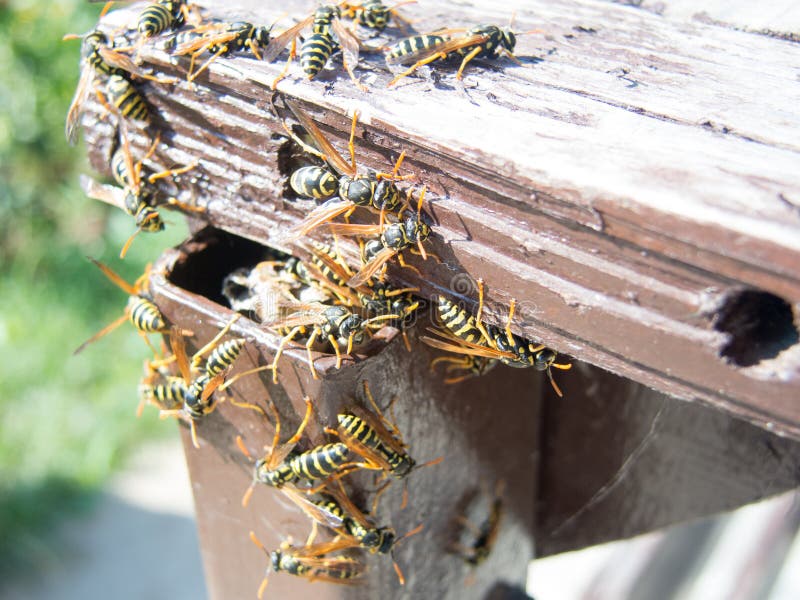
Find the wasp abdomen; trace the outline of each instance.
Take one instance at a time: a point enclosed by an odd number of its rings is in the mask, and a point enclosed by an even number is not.
[[[129,318],[131,322],[137,329],[146,333],[157,333],[165,330],[166,326],[165,322],[158,308],[153,302],[146,298],[139,296],[131,296],[129,302]]]
[[[317,75],[322,69],[330,57],[339,48],[338,44],[329,34],[323,33],[314,33],[304,41],[301,51],[301,66],[310,79]]]
[[[211,378],[223,372],[234,363],[246,343],[243,338],[235,338],[222,343],[213,350],[206,361],[206,372]]]
[[[344,443],[338,442],[324,445],[298,455],[287,461],[289,466],[294,474],[301,478],[310,479],[326,478],[350,461],[350,450]]]
[[[328,170],[324,168],[316,166],[306,166],[300,168],[293,172],[290,178],[290,185],[295,192],[302,197],[318,199],[327,199],[335,196],[338,190],[338,178]]]
[[[109,99],[120,111],[122,115],[128,118],[139,121],[149,121],[149,110],[145,101],[141,95],[127,78],[122,75],[116,73],[109,76],[106,88]]]

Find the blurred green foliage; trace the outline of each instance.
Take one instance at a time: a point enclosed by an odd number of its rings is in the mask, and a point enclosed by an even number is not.
[[[71,352],[92,333],[121,314],[127,297],[86,260],[86,254],[100,259],[131,281],[166,247],[179,241],[187,232],[179,217],[172,217],[166,233],[138,237],[124,263],[117,258],[120,247],[133,230],[132,219],[120,211],[84,197],[78,185],[78,173],[89,172],[83,147],[69,148],[64,137],[64,118],[78,79],[79,41],[60,41],[65,33],[82,33],[92,28],[102,5],[78,0],[15,0],[0,3],[0,357],[0,409],[4,415],[0,421],[0,572],[46,562],[58,549],[47,546],[47,531],[57,518],[91,504],[92,495],[131,449],[152,434],[174,431],[174,425],[157,421],[154,411],[145,411],[145,418],[135,419],[136,386],[148,349],[127,323],[77,356]]]

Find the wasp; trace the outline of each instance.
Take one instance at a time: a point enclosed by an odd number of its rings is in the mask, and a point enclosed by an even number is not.
[[[190,12],[196,5],[191,5],[185,0],[155,0],[145,6],[139,15],[137,21],[137,29],[142,38],[151,38],[169,30],[176,30],[188,22],[195,21]],[[107,1],[100,15],[101,19],[114,3],[113,1]],[[94,3],[101,2],[105,0],[88,0]]]
[[[189,3],[184,0],[156,0],[145,7],[139,15],[137,28],[140,34],[144,38],[154,37],[168,30],[174,30],[179,28],[190,19],[189,10]]]
[[[444,333],[440,330],[430,330],[442,339],[423,336],[422,341],[434,347],[458,354],[501,361],[505,365],[519,368],[530,367],[546,372],[554,391],[561,397],[563,394],[553,378],[552,369],[568,370],[573,365],[566,363],[556,363],[558,353],[542,344],[536,344],[512,333],[511,324],[515,310],[516,302],[512,298],[505,328],[484,325],[481,319],[484,303],[484,293],[483,282],[480,278],[477,282],[479,297],[477,316],[473,316],[443,296],[438,297],[437,313],[445,328]],[[470,361],[464,361],[465,366],[470,367]]]
[[[256,596],[261,599],[268,583],[268,578],[271,571],[282,572],[306,578],[310,581],[323,581],[331,583],[352,584],[366,572],[366,566],[355,557],[344,555],[331,556],[332,553],[353,547],[347,540],[337,540],[298,547],[292,546],[289,540],[283,542],[278,550],[269,552],[258,539],[252,530],[250,536],[251,541],[262,550],[268,559],[269,565]]]
[[[103,201],[118,207],[134,217],[137,229],[127,240],[119,255],[123,259],[135,237],[142,231],[153,233],[162,231],[165,225],[157,209],[157,205],[169,205],[193,212],[202,212],[204,209],[181,202],[172,197],[164,201],[160,199],[154,185],[157,180],[184,174],[198,165],[196,161],[183,167],[156,172],[152,172],[144,167],[144,163],[153,155],[159,143],[158,135],[142,159],[134,163],[127,134],[127,127],[121,122],[120,129],[122,141],[112,155],[110,166],[114,178],[120,187],[105,186],[86,176],[81,176],[81,184],[86,194],[91,198]]]
[[[272,445],[266,456],[255,463],[252,482],[242,499],[242,505],[247,506],[256,484],[260,483],[284,490],[291,496],[292,487],[286,487],[301,480],[310,481],[317,479],[325,479],[344,469],[354,468],[360,465],[354,462],[349,448],[343,443],[324,444],[302,453],[294,451],[295,446],[300,439],[312,413],[312,402],[307,396],[303,399],[306,404],[306,412],[295,433],[284,443],[280,444],[280,419],[276,409],[272,406],[275,428]],[[252,458],[239,435],[236,442],[241,452],[248,458]]]
[[[456,56],[462,59],[456,77],[460,80],[467,64],[475,58],[497,59],[502,52],[518,64],[522,64],[513,54],[516,43],[516,34],[508,27],[502,28],[495,25],[479,25],[466,31],[454,29],[413,36],[402,40],[389,47],[386,51],[386,61],[389,65],[414,63],[410,68],[394,77],[388,85],[390,87],[419,68],[437,60],[444,60],[451,56]],[[451,34],[463,32],[463,34],[452,38]]]
[[[341,21],[341,9],[335,5],[324,5],[319,7],[306,18],[284,31],[273,39],[264,52],[265,59],[271,62],[275,60],[287,45],[291,44],[289,59],[280,75],[273,81],[272,90],[276,87],[278,82],[285,77],[292,60],[296,57],[296,39],[305,27],[311,27],[312,34],[304,40],[300,51],[302,68],[309,79],[313,79],[322,69],[333,54],[341,50],[343,64],[354,84],[362,91],[368,91],[366,87],[357,79],[353,71],[354,66],[358,64],[360,49],[360,41]]]
[[[309,334],[306,345],[309,367],[314,378],[318,379],[312,356],[312,348],[318,339],[327,341],[337,356],[336,369],[341,368],[342,356],[340,346],[346,347],[346,354],[350,354],[354,346],[360,345],[371,330],[382,326],[381,321],[396,319],[399,315],[386,315],[365,319],[344,306],[330,305],[316,302],[300,303],[279,301],[280,310],[285,316],[267,324],[283,334],[271,366],[273,370],[273,382],[277,384],[277,363],[287,344],[299,335]]]
[[[145,124],[149,123],[149,109],[147,103],[129,79],[129,74],[163,83],[175,83],[175,78],[156,77],[148,74],[135,64],[130,57],[114,49],[106,34],[98,30],[94,30],[84,35],[68,34],[64,36],[63,40],[82,39],[81,50],[81,75],[66,117],[65,134],[70,144],[74,145],[77,140],[78,127],[84,104],[94,89],[99,101],[109,110],[115,110],[124,117]],[[94,83],[98,78],[104,81],[105,94]]]
[[[141,416],[145,404],[152,404],[160,410],[174,410],[180,408],[185,401],[187,390],[186,384],[182,377],[170,374],[165,368],[165,361],[159,361],[155,363],[149,360],[145,360],[144,367],[144,374],[139,383],[138,390],[140,401],[137,410],[137,417]]]
[[[416,2],[416,0],[404,0],[390,7],[384,5],[381,0],[367,0],[360,4],[345,2],[342,5],[343,15],[347,18],[352,19],[361,26],[380,32],[384,30],[388,25],[390,20],[393,18],[402,29],[408,29],[409,21],[400,15],[397,10],[400,6]]]
[[[415,176],[398,176],[397,173],[405,157],[405,152],[401,153],[391,173],[370,172],[366,174],[358,174],[355,156],[354,141],[358,112],[353,113],[349,143],[350,163],[346,161],[325,136],[310,116],[292,101],[285,101],[303,127],[319,148],[310,146],[298,138],[284,122],[284,127],[288,133],[304,150],[328,163],[333,172],[318,166],[302,167],[293,173],[290,179],[291,188],[302,197],[330,200],[313,210],[302,223],[292,230],[292,238],[303,237],[318,226],[342,214],[348,216],[358,207],[366,207],[381,213],[396,213],[403,205],[403,198],[394,181],[412,178]]]
[[[367,225],[335,223],[329,226],[332,233],[344,235],[361,235],[380,234],[377,238],[369,240],[362,246],[362,259],[365,265],[360,271],[347,282],[349,286],[356,287],[360,286],[376,275],[381,268],[394,256],[399,255],[400,265],[407,267],[400,253],[405,249],[417,247],[423,259],[427,259],[428,255],[422,243],[430,236],[431,227],[423,220],[421,211],[426,189],[423,185],[418,201],[416,213],[402,217],[401,221],[389,224]]]
[[[341,481],[337,481],[338,489],[329,488],[317,499],[307,500],[302,497],[296,499],[301,508],[317,523],[330,527],[339,535],[353,540],[353,544],[373,554],[392,554],[392,562],[400,584],[404,586],[405,580],[402,571],[394,558],[394,550],[400,542],[420,532],[423,528],[422,524],[400,537],[396,533],[392,527],[376,527],[350,500],[341,485]],[[308,510],[309,502],[317,510]]]
[[[132,286],[108,266],[93,258],[88,259],[113,283],[130,296],[123,315],[83,342],[73,353],[78,354],[88,345],[113,331],[126,320],[130,321],[156,355],[158,353],[147,338],[147,334],[162,333],[169,331],[169,327],[160,311],[153,301],[149,291],[149,279],[150,269],[149,265]],[[185,335],[192,335],[191,331],[184,330]]]
[[[474,537],[468,545],[458,543],[451,544],[450,549],[461,556],[466,563],[474,567],[479,565],[487,559],[493,548],[499,534],[504,512],[503,492],[505,488],[505,480],[499,480],[495,486],[495,490],[486,519],[477,525],[468,520],[465,516],[461,515],[457,518],[458,523],[463,526],[464,530]]]
[[[444,457],[439,457],[420,465],[408,454],[406,445],[396,427],[386,420],[377,406],[366,381],[362,383],[366,398],[371,405],[374,413],[354,407],[348,411],[337,415],[338,425],[336,430],[326,428],[326,432],[335,435],[365,462],[356,466],[359,468],[381,471],[399,479],[404,478],[414,470],[440,463]],[[407,504],[407,488],[404,486],[403,507]]]
[[[173,416],[187,421],[190,426],[193,445],[199,449],[196,427],[196,421],[213,412],[217,405],[214,392],[225,388],[242,374],[226,383],[226,375],[238,357],[246,342],[244,338],[237,338],[221,341],[241,315],[236,314],[209,342],[189,358],[181,331],[174,327],[169,330],[170,346],[181,377],[185,385],[182,408],[161,411],[162,418]],[[237,406],[257,410],[262,410],[257,405],[229,400]]]
[[[430,366],[431,370],[435,371],[437,364],[445,364],[445,375],[444,382],[448,384],[455,384],[472,377],[476,377],[484,375],[494,368],[500,361],[495,358],[491,358],[484,356],[474,356],[468,355],[454,356],[446,355],[432,359]],[[457,375],[450,375],[455,372],[461,372]]]
[[[173,53],[177,55],[191,54],[191,62],[187,79],[190,83],[203,71],[209,67],[217,58],[231,53],[249,50],[257,60],[261,59],[260,48],[268,47],[272,27],[256,26],[247,22],[237,22],[233,23],[217,23],[206,26],[207,30],[201,31],[199,27],[193,31],[199,34],[184,42],[176,45]],[[200,68],[194,70],[195,59],[204,52],[210,52],[211,56]]]

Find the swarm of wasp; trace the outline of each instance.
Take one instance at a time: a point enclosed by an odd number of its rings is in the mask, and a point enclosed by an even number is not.
[[[390,87],[419,68],[438,60],[444,61],[451,57],[458,57],[461,61],[456,77],[460,80],[467,64],[475,58],[497,59],[502,53],[517,63],[521,64],[513,53],[516,43],[516,36],[523,34],[511,32],[510,26],[502,28],[495,25],[479,25],[468,30],[458,29],[451,29],[412,36],[399,41],[386,49],[386,61],[388,65],[405,65],[413,62],[413,65],[393,78],[388,85]],[[525,33],[535,33],[539,30],[533,30]]]
[[[125,123],[120,121],[119,126],[121,141],[112,155],[110,167],[114,178],[120,187],[103,185],[86,176],[81,176],[81,185],[88,197],[102,201],[121,208],[135,218],[137,228],[122,247],[119,257],[124,258],[135,237],[142,231],[153,233],[162,231],[165,225],[157,209],[161,205],[172,206],[191,212],[204,212],[202,208],[181,202],[173,197],[162,199],[161,194],[153,184],[160,179],[180,175],[196,167],[197,161],[183,167],[153,172],[145,166],[145,162],[154,154],[160,140],[158,135],[142,159],[135,162],[132,156]]]
[[[516,303],[512,299],[505,329],[485,324],[481,320],[484,303],[483,281],[478,279],[479,298],[477,315],[473,316],[465,310],[443,296],[439,296],[436,311],[444,329],[429,329],[436,337],[425,336],[420,339],[430,346],[470,358],[451,361],[451,369],[457,369],[460,362],[470,376],[478,366],[482,371],[489,363],[485,361],[498,361],[509,366],[520,368],[530,367],[546,372],[552,386],[558,395],[563,396],[552,375],[552,368],[567,370],[573,365],[566,363],[556,363],[558,353],[542,344],[537,344],[512,333],[511,324],[515,310]],[[452,381],[460,381],[466,377],[456,377]]]
[[[314,78],[323,68],[331,56],[335,53],[341,51],[343,64],[355,85],[362,91],[367,91],[366,87],[358,81],[353,71],[354,66],[358,64],[360,49],[360,42],[353,32],[349,30],[341,20],[342,12],[338,5],[322,5],[302,20],[273,38],[264,53],[265,60],[271,62],[275,60],[287,45],[291,44],[290,54],[282,73],[273,81],[272,88],[276,87],[278,82],[285,77],[292,60],[296,57],[296,40],[305,28],[311,27],[311,34],[303,41],[300,52],[301,67],[309,79]]]

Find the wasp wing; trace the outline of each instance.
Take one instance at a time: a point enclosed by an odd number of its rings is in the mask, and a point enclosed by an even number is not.
[[[275,60],[283,50],[302,30],[313,22],[313,14],[284,31],[270,41],[264,52],[264,60],[271,62]]]
[[[304,128],[315,141],[319,149],[324,155],[326,160],[340,173],[346,174],[352,177],[356,175],[356,171],[353,165],[347,162],[332,145],[309,115],[302,110],[295,102],[285,99],[286,103]]]
[[[444,54],[446,55],[461,49],[484,43],[489,39],[489,35],[478,34],[451,39],[445,38],[440,42],[424,48],[397,56],[387,56],[386,59],[387,64],[407,64],[423,60],[437,54]],[[448,30],[437,32],[431,35],[443,36]]]
[[[70,145],[74,145],[77,141],[77,136],[82,108],[92,88],[95,72],[89,65],[84,65],[79,80],[78,84],[67,114],[65,128],[65,135]]]

